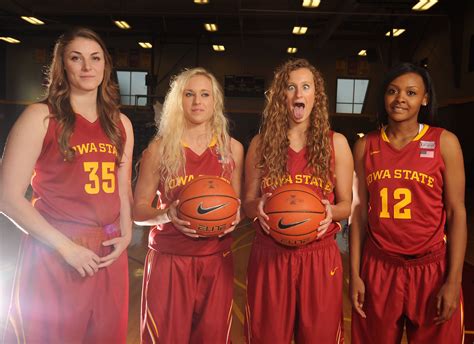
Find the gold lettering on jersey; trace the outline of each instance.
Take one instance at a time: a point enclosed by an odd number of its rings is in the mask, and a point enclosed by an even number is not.
[[[318,188],[323,189],[323,179],[312,175],[304,174],[297,174],[293,177],[289,175],[277,178],[264,177],[262,180],[261,185],[262,189],[269,188],[275,188],[282,185],[287,184],[297,184],[310,185]],[[324,190],[325,192],[329,192],[333,189],[332,184],[329,180],[325,185]]]
[[[426,185],[432,188],[434,187],[434,177],[431,176],[419,171],[404,169],[396,169],[392,171],[385,169],[375,171],[369,174],[366,178],[367,185],[369,185],[373,182],[377,180],[388,179],[398,179],[409,180],[414,181],[420,184]]]
[[[90,153],[96,153],[98,152],[111,154],[118,157],[118,153],[116,148],[114,145],[106,143],[99,143],[97,144],[93,142],[88,142],[90,143],[84,143],[77,145],[73,146],[74,151],[80,155],[82,155]]]
[[[194,179],[194,175],[187,175],[183,176],[179,176],[174,178],[169,181],[168,186],[168,187],[170,190],[175,188],[178,187],[183,186],[190,182],[190,181]]]

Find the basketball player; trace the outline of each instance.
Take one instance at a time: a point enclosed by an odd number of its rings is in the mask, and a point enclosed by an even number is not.
[[[409,343],[463,343],[461,276],[466,244],[466,215],[464,203],[464,193],[465,181],[462,152],[456,136],[446,130],[428,125],[436,111],[435,94],[430,76],[425,69],[409,64],[401,64],[389,72],[383,84],[383,93],[379,101],[379,120],[383,127],[359,140],[354,147],[356,177],[354,183],[354,197],[350,241],[351,257],[351,296],[353,305],[352,328],[352,343],[400,343],[405,325]]]
[[[1,210],[24,231],[5,339],[6,343],[125,343],[126,339],[128,308],[128,281],[126,248],[131,238],[131,195],[130,178],[133,143],[132,123],[118,110],[118,89],[111,79],[112,63],[104,43],[94,31],[79,27],[62,35],[56,43],[50,68],[47,96],[44,102],[28,106],[14,125],[7,141],[0,173]],[[33,198],[31,204],[23,197],[31,179]]]
[[[306,59],[289,60],[278,68],[269,90],[260,133],[251,142],[245,164],[245,179],[244,208],[248,217],[255,218],[256,234],[252,249],[248,267],[246,323],[246,338],[248,343],[290,343],[293,337],[299,343],[343,343],[342,291],[342,269],[341,258],[335,240],[335,234],[341,229],[337,222],[348,217],[350,210],[353,163],[349,146],[344,136],[329,129],[327,98],[321,74]],[[301,247],[290,247],[279,244],[268,235],[268,217],[263,210],[265,202],[274,188],[287,183],[304,184],[316,192],[326,205],[327,217],[321,223],[317,240]]]
[[[141,339],[143,343],[229,343],[233,290],[233,266],[231,250],[232,237],[228,233],[235,229],[235,224],[219,237],[211,238],[198,237],[195,231],[189,228],[190,223],[179,218],[177,214],[178,195],[183,186],[199,175],[210,175],[223,177],[230,181],[236,193],[240,194],[243,154],[243,147],[239,142],[229,136],[227,120],[223,112],[223,93],[215,77],[203,68],[194,68],[183,72],[174,78],[164,102],[158,133],[143,153],[135,195],[133,211],[135,223],[156,226],[151,229],[149,240],[149,249],[146,260],[142,295],[141,326]],[[152,202],[158,193],[158,208],[153,207]]]

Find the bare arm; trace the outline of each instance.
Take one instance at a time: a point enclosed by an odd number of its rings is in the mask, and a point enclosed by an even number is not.
[[[246,214],[250,219],[254,219],[258,218],[263,229],[268,233],[269,228],[265,221],[268,220],[268,216],[263,211],[263,207],[266,200],[270,194],[261,195],[261,191],[260,187],[262,175],[262,171],[256,167],[258,157],[257,148],[260,143],[260,136],[256,135],[252,140],[249,147],[245,161],[245,177],[244,188],[243,207]]]
[[[355,170],[353,182],[353,196],[350,223],[350,286],[351,300],[354,308],[361,316],[365,318],[365,314],[362,309],[365,297],[365,286],[360,276],[360,272],[362,252],[366,236],[366,232],[368,211],[368,193],[365,181],[365,163],[364,159],[365,147],[365,137],[356,142],[354,149],[354,154]]]
[[[443,160],[445,164],[445,170],[443,174],[444,186],[444,203],[447,215],[447,245],[448,263],[446,280],[437,296],[437,317],[434,321],[439,324],[449,319],[459,305],[463,263],[465,255],[467,236],[466,212],[464,203],[465,181],[463,157],[459,142],[455,135],[447,131],[443,131],[441,135],[441,152]]]
[[[156,192],[158,188],[160,175],[157,170],[159,158],[158,153],[160,141],[154,139],[149,145],[142,155],[137,183],[135,188],[133,210],[133,218],[136,224],[141,225],[155,225],[168,222],[167,209],[158,209],[152,206],[153,201],[156,196]]]
[[[4,213],[16,223],[20,228],[40,241],[56,250],[63,258],[83,276],[87,274],[91,276],[98,270],[99,257],[91,251],[71,241],[63,234],[48,223],[24,196],[29,185],[35,164],[41,152],[43,141],[47,131],[49,110],[46,104],[34,104],[27,107],[15,124],[9,134],[0,171],[0,211]]]
[[[232,175],[231,180],[231,184],[238,197],[240,202],[242,183],[243,158],[243,147],[241,143],[236,140],[232,138],[231,141],[231,145],[232,157],[234,161],[235,165]],[[235,219],[233,222],[232,226],[223,232],[219,237],[221,237],[235,230],[236,226],[240,221],[241,217],[240,212],[240,206]]]
[[[343,219],[347,219],[349,217],[351,210],[352,184],[352,180],[354,168],[353,160],[350,148],[345,137],[339,133],[335,133],[334,136],[335,162],[335,173],[336,177],[335,196],[335,204],[331,206],[333,221],[339,221]]]
[[[132,125],[130,121],[125,115],[121,114],[121,121],[124,126],[126,135],[126,139],[124,147],[124,151],[118,171],[118,184],[120,200],[120,220],[121,236],[107,241],[103,242],[104,246],[114,245],[114,250],[108,255],[101,258],[102,264],[98,267],[104,267],[110,265],[117,259],[130,243],[131,239],[132,226],[131,209],[133,201],[131,186],[131,179],[133,152],[133,145],[134,141]]]

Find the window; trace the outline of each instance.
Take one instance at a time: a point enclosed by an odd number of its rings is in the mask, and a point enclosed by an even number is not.
[[[337,78],[337,89],[336,108],[336,112],[340,113],[361,114],[365,100],[368,87],[369,81],[368,79],[355,79]]]
[[[117,71],[117,78],[118,80],[121,98],[121,105],[136,105],[143,106],[147,105],[147,99],[146,97],[147,93],[146,78],[147,72],[139,71],[129,71],[124,70],[120,71]],[[134,97],[139,95],[144,97]]]

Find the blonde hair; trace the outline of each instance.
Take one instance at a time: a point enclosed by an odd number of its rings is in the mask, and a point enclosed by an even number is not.
[[[104,131],[115,147],[117,148],[118,154],[116,161],[120,163],[124,148],[124,138],[120,126],[119,96],[118,85],[112,80],[112,60],[103,41],[98,34],[87,28],[77,27],[65,33],[59,37],[54,48],[53,58],[48,71],[48,80],[46,94],[46,101],[51,107],[52,116],[59,122],[59,142],[60,150],[67,161],[73,161],[76,152],[69,146],[69,141],[73,131],[75,123],[75,115],[70,102],[70,87],[66,74],[64,65],[64,54],[67,46],[76,38],[85,38],[96,42],[101,47],[104,57],[104,73],[103,80],[99,87],[97,94],[97,109],[99,121]]]
[[[288,150],[290,143],[288,138],[289,122],[289,111],[286,101],[286,92],[290,73],[299,69],[306,68],[312,73],[315,86],[315,94],[314,105],[310,115],[310,123],[306,133],[306,141],[308,166],[312,174],[322,179],[325,186],[330,179],[330,164],[332,149],[329,134],[330,129],[328,112],[327,97],[325,90],[324,81],[319,71],[305,59],[289,60],[277,69],[270,87],[266,93],[267,100],[263,115],[263,120],[260,130],[261,141],[257,151],[259,157],[257,167],[264,170],[269,177],[279,179],[288,173],[287,164]]]
[[[183,172],[186,162],[185,154],[183,146],[181,142],[186,124],[182,101],[184,90],[189,80],[196,76],[203,76],[209,79],[212,85],[212,93],[214,101],[213,112],[210,122],[210,126],[212,135],[217,141],[216,145],[219,153],[224,164],[224,168],[231,168],[230,137],[228,127],[228,121],[224,114],[224,96],[220,85],[216,78],[209,72],[203,68],[199,67],[185,70],[172,79],[169,90],[164,101],[161,118],[156,139],[160,139],[159,152],[160,159],[158,165],[158,172],[165,185],[165,191],[168,191],[168,185],[170,180],[180,172]]]

